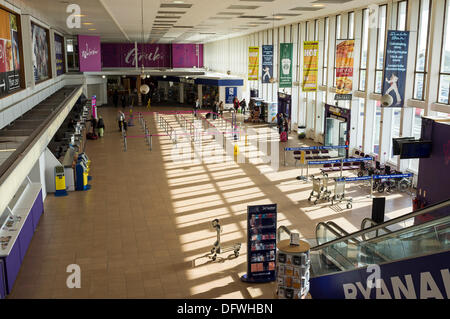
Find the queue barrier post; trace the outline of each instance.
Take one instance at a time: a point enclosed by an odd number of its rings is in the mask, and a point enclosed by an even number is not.
[[[152,151],[152,136],[151,134],[149,138],[150,140],[150,151]]]

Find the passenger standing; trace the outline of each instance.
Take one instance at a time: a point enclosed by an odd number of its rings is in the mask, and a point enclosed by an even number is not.
[[[125,119],[125,114],[121,111],[119,110],[117,115],[117,119],[119,128],[119,131],[122,131],[123,123]]]
[[[104,122],[101,116],[99,116],[99,119],[97,124],[98,132],[100,137],[103,137],[104,133],[104,131],[105,127]]]
[[[197,117],[197,112],[200,107],[200,103],[198,97],[195,102],[194,109],[194,116]]]
[[[244,115],[245,115],[247,104],[245,100],[245,97],[240,103],[241,108],[243,116]]]
[[[237,113],[239,108],[239,101],[237,97],[235,97],[233,101],[233,104],[235,112]]]
[[[220,101],[219,106],[219,112],[221,117],[223,117],[224,108],[224,104],[223,101]]]

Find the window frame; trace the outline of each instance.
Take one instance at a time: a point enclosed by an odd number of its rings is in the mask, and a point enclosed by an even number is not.
[[[387,28],[388,30],[387,4],[382,4],[378,6],[378,7],[377,36],[376,53],[376,57],[374,75],[374,83],[373,92],[378,94],[382,94],[382,86],[384,85],[381,85],[381,91],[377,93],[377,75],[380,71],[381,72],[382,84],[383,82],[384,72],[385,54],[386,48]],[[381,34],[380,21],[381,16],[380,13],[381,7],[385,7],[385,20],[383,41],[384,43],[383,58],[383,62],[381,66],[381,68],[378,68],[379,49],[380,41],[380,32]]]
[[[365,25],[369,23],[370,15],[367,15],[367,22],[365,19],[365,12],[369,13],[369,8],[366,8],[362,10],[361,29],[361,36],[360,55],[359,76],[358,91],[365,92],[366,90],[366,81],[365,81],[367,69],[367,55],[369,43],[367,38],[367,47],[365,48],[366,52],[366,57],[365,65],[364,69],[362,66],[362,62],[363,50],[364,50],[363,46],[364,40],[363,42],[364,37]],[[361,75],[362,71],[364,71],[364,87],[365,88],[361,89],[361,79],[363,78]],[[369,32],[369,27],[366,36],[368,39]]]
[[[441,81],[441,77],[444,76],[449,76],[450,78],[450,72],[442,72],[442,67],[444,51],[444,47],[446,26],[447,23],[450,23],[450,17],[447,16],[448,13],[450,16],[450,9],[448,6],[450,5],[449,0],[445,0],[444,4],[445,6],[444,20],[442,32],[441,51],[440,57],[439,72],[438,82],[437,91],[438,89],[437,96],[437,100],[436,102],[441,104],[450,105],[450,84],[449,87],[449,91],[447,95],[447,103],[441,102],[440,101]]]
[[[428,46],[430,38],[429,35],[431,15],[432,1],[434,0],[429,0],[428,16],[428,20],[426,34],[427,39],[426,41],[425,48],[424,67],[424,71],[417,71],[417,59],[418,55],[419,43],[420,30],[419,30],[423,16],[422,15],[422,2],[425,0],[418,0],[419,4],[418,17],[418,28],[417,32],[416,51],[414,69],[413,90],[413,94],[412,99],[419,101],[425,101],[425,89],[427,77],[428,57]],[[422,74],[423,76],[422,95],[422,99],[416,98],[416,90],[416,78],[417,74]]]

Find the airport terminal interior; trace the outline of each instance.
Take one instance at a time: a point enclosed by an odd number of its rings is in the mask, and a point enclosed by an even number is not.
[[[450,289],[450,0],[127,0],[0,0],[0,299],[418,299],[449,299]],[[380,274],[375,285],[369,280],[375,268]]]

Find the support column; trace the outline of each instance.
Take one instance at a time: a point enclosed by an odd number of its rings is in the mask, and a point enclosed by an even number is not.
[[[184,85],[183,83],[179,83],[179,101],[182,105],[184,102]]]
[[[201,107],[203,102],[202,96],[203,96],[202,90],[203,92],[203,86],[200,84],[197,85],[198,89],[198,97],[200,104]]]

